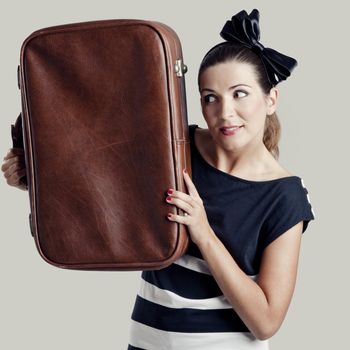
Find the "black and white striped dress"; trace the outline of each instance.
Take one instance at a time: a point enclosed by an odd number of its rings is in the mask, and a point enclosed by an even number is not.
[[[164,350],[246,350],[255,349],[264,350],[269,349],[269,341],[256,339],[234,310],[218,286],[197,246],[191,241],[186,254],[164,269],[142,271],[139,289],[131,317],[128,349]],[[314,213],[309,198],[308,192],[301,178],[296,175],[268,181],[254,181],[242,179],[219,170],[209,164],[199,153],[194,140],[194,135],[197,125],[190,125],[192,179],[203,201],[210,225],[243,271],[254,280],[258,277],[261,255],[265,247],[275,239],[300,221],[304,220],[303,233],[307,228],[309,221],[314,219]]]

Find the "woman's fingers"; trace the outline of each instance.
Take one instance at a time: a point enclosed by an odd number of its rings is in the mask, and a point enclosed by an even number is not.
[[[15,178],[13,179],[18,179],[18,180],[22,178],[25,174],[26,176],[26,169],[24,168],[20,168],[22,169],[18,169],[11,175]]]
[[[16,156],[24,156],[24,150],[22,148],[18,148],[14,147],[15,148],[10,148],[4,158],[4,160],[9,159]]]
[[[7,177],[11,175],[17,168],[20,169],[21,169],[26,166],[25,165],[24,158],[23,158],[19,156],[15,156],[6,160],[3,164],[1,168],[1,170],[5,172],[5,177]]]
[[[10,149],[4,162],[1,167],[1,169],[4,173],[4,176],[8,185],[16,187],[26,191],[27,187],[22,181],[20,181],[22,177],[26,175],[25,161],[23,153],[18,147],[14,149]]]
[[[191,178],[187,172],[186,173],[184,168],[183,173],[183,175],[186,186],[190,195],[194,198],[200,203],[202,203],[202,200]]]
[[[14,163],[8,168],[4,175],[5,175],[6,178],[12,182],[15,182],[21,178],[25,173],[26,169],[21,166],[17,163]]]
[[[15,172],[6,179],[8,185],[20,188],[26,189],[26,185],[21,180],[22,177],[26,175],[26,169],[22,169]]]
[[[190,214],[192,212],[193,208],[188,200],[184,195],[179,192],[176,192],[178,193],[167,197],[166,200],[168,203],[176,206],[186,212]],[[181,196],[182,198],[182,199],[180,198]]]
[[[10,181],[13,185],[14,186],[19,187],[25,185],[21,179],[22,179],[22,177],[26,175],[26,169],[21,169],[12,174],[11,178],[10,176]]]

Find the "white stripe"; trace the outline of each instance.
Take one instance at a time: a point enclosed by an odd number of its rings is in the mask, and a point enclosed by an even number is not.
[[[210,275],[212,275],[207,263],[204,259],[202,259],[186,254],[184,254],[179,258],[175,261],[173,263],[189,269],[194,271]],[[258,275],[246,275],[249,277],[254,280],[256,280]]]
[[[314,211],[313,207],[311,207],[311,210],[314,217],[316,218],[316,215]]]
[[[193,332],[189,333],[181,332],[171,332],[157,329],[140,323],[131,319],[130,321],[129,344],[133,346],[149,350],[158,350],[162,349],[173,350],[182,350],[186,349],[197,350],[231,350],[235,349],[244,350],[269,350],[269,340],[260,340],[256,338],[249,332],[215,332],[201,333]]]
[[[187,254],[184,254],[179,258],[175,261],[173,263],[177,264],[186,268],[202,273],[212,275],[211,272],[208,267],[207,262],[203,259],[198,258]]]
[[[216,297],[201,299],[192,299],[183,297],[175,293],[158,287],[148,282],[141,278],[141,282],[139,291],[138,295],[147,300],[157,304],[172,308],[182,308],[205,309],[232,309],[232,307],[224,295]]]
[[[218,296],[210,298],[195,299],[183,297],[172,291],[160,288],[153,284],[148,282],[141,278],[140,283],[138,295],[147,300],[157,304],[165,306],[171,308],[180,308],[207,309],[231,309],[232,307],[226,297],[222,294]],[[187,266],[194,266],[193,262],[190,256],[187,255],[184,260],[187,262]],[[247,275],[254,280],[256,279],[258,275]],[[201,259],[191,257],[196,261],[195,262]],[[206,263],[203,259],[202,268]]]
[[[314,217],[316,218],[315,212],[312,206],[309,194],[308,192],[306,195],[308,201],[310,205],[311,210]],[[301,177],[301,182],[303,187],[306,189],[307,189],[304,182],[302,178]]]

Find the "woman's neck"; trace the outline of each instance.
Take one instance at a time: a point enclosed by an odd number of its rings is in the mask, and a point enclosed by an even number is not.
[[[206,153],[209,158],[210,163],[216,168],[227,173],[241,177],[250,179],[268,176],[281,170],[280,166],[261,140],[250,143],[244,147],[236,150],[230,150],[228,151],[217,145],[212,138],[210,133],[208,130],[208,136],[209,142],[205,142],[206,146]]]

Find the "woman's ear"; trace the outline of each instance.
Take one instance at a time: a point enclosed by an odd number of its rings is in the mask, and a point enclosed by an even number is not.
[[[276,87],[272,87],[270,90],[269,94],[267,97],[267,115],[271,115],[272,114],[276,111],[277,107],[278,93],[279,95],[279,93]]]

